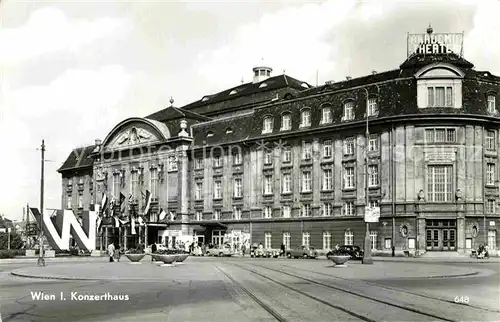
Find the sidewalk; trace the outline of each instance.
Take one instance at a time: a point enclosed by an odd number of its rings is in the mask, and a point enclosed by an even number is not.
[[[61,262],[61,263],[68,262],[90,262],[107,261],[109,257],[103,256],[105,257],[91,256],[70,256],[66,257],[45,257],[45,261],[50,263],[51,262],[56,262],[54,263]],[[5,264],[18,263],[22,264],[23,263],[37,263],[39,257],[15,257],[17,258],[0,259],[0,265]]]
[[[387,257],[375,256],[371,258],[375,261],[386,262],[407,262],[430,263],[490,263],[500,263],[500,257],[491,257],[488,259],[477,259],[466,257],[430,257],[426,258],[422,257]]]

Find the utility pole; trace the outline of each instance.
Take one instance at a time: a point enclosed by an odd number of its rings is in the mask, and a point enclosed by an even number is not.
[[[45,266],[45,261],[43,251],[43,220],[44,198],[44,164],[45,160],[44,159],[45,147],[44,140],[42,140],[41,151],[41,169],[40,192],[40,211],[41,217],[40,215],[39,232],[39,249],[38,266]]]

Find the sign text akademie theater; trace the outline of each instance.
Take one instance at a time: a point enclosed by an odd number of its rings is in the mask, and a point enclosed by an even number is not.
[[[446,33],[437,34],[432,33],[430,34],[408,34],[407,42],[408,52],[408,57],[416,53],[421,54],[447,54],[454,53],[461,56],[463,45],[463,33]]]

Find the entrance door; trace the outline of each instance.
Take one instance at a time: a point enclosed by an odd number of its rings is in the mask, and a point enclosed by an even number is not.
[[[440,246],[439,230],[437,229],[427,229],[426,232],[426,249],[429,250],[439,250]]]
[[[451,251],[455,250],[455,243],[456,233],[455,229],[443,229],[442,232],[442,250],[445,251]]]
[[[197,237],[197,242],[199,246],[200,244],[200,246],[205,244],[205,236],[203,235],[197,235],[199,236],[195,236]]]

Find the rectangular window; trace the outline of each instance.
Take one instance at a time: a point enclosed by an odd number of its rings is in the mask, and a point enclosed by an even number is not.
[[[291,247],[291,236],[289,232],[284,232],[283,235],[283,244],[285,245],[285,249],[290,249]]]
[[[324,140],[323,143],[323,158],[328,159],[326,158],[331,158],[333,153],[332,145],[332,140]]]
[[[242,155],[239,153],[233,155],[233,164],[236,165],[240,165],[242,162]]]
[[[368,169],[369,181],[369,186],[373,187],[379,185],[379,176],[378,165],[369,165]]]
[[[221,167],[222,165],[222,160],[221,156],[214,156],[213,159],[213,167]]]
[[[287,130],[291,130],[291,116],[290,114],[286,114],[282,116],[282,126],[281,130],[283,131]]]
[[[272,247],[272,234],[269,232],[267,232],[266,234],[265,232],[264,248],[267,249],[271,249]]]
[[[156,199],[157,197],[158,199],[158,170],[157,168],[153,168],[151,169],[150,170],[150,185],[151,197]]]
[[[72,196],[73,195],[69,194],[67,196],[67,209],[72,209]]]
[[[83,208],[83,194],[81,193],[79,193],[78,198],[78,206],[79,208]]]
[[[203,217],[203,215],[202,211],[196,211],[195,216],[195,220],[197,221],[201,221]]]
[[[346,231],[344,234],[344,244],[347,245],[353,245],[353,232],[351,231]]]
[[[354,202],[350,201],[346,202],[345,202],[343,206],[343,212],[345,216],[353,216],[354,214]]]
[[[240,178],[235,178],[234,181],[234,197],[242,197],[242,179]]]
[[[453,170],[452,166],[446,165],[432,165],[427,168],[428,195],[428,200],[432,202],[446,202],[453,201],[452,197],[453,195]]]
[[[290,163],[292,161],[291,152],[291,148],[289,147],[284,147],[283,152],[283,163]]]
[[[451,128],[434,128],[430,129],[426,129],[425,132],[425,137],[426,143],[456,143],[456,130]]]
[[[219,180],[218,180],[214,182],[214,198],[217,199],[222,198],[222,182]]]
[[[346,188],[350,189],[355,187],[354,167],[345,167],[344,170],[344,188]]]
[[[322,124],[331,123],[332,120],[331,115],[331,109],[328,107],[326,107],[322,109],[322,117],[321,122]]]
[[[487,100],[488,108],[488,112],[491,113],[495,113],[496,111],[496,97],[493,95],[488,95]]]
[[[379,200],[375,199],[373,200],[369,200],[369,207],[372,208],[379,207]]]
[[[333,214],[333,204],[331,203],[323,203],[322,208],[322,215],[325,216],[332,216]]]
[[[344,140],[344,154],[347,155],[354,155],[355,149],[355,138],[348,138]]]
[[[495,137],[495,131],[491,130],[487,130],[486,133],[486,149],[491,151],[495,151],[496,150]]]
[[[308,232],[303,232],[302,235],[302,246],[309,247],[310,247],[310,233]]]
[[[325,191],[332,190],[333,190],[333,170],[331,169],[323,169],[323,175],[322,186],[322,190],[327,190]]]
[[[324,251],[328,251],[332,249],[332,236],[330,232],[323,232],[323,249]]]
[[[265,206],[263,210],[263,217],[266,218],[272,218],[272,207],[270,206]]]
[[[370,237],[371,249],[373,250],[377,249],[377,232],[375,231],[370,231]]]
[[[213,213],[213,220],[220,220],[221,216],[221,210],[219,209],[215,209]]]
[[[437,87],[428,87],[428,107],[453,107],[453,87],[435,86]]]
[[[378,135],[370,135],[370,137],[368,143],[368,151],[371,152],[375,152],[379,150],[379,139]]]
[[[309,204],[302,204],[301,207],[301,216],[304,217],[310,217],[311,215],[311,205]]]
[[[195,185],[195,200],[202,200],[203,198],[203,183],[201,182],[196,182]]]
[[[385,238],[384,241],[384,248],[386,249],[390,249],[392,245],[392,239],[390,238]]]
[[[130,189],[130,193],[135,199],[138,198],[139,195],[138,190],[139,184],[138,175],[138,171],[132,171],[130,175],[131,175],[131,182]],[[120,194],[116,195],[114,196],[120,196],[118,195]]]
[[[283,218],[290,218],[291,216],[291,211],[290,206],[283,206],[282,208]]]
[[[195,161],[195,169],[203,169],[204,167],[204,165],[203,158],[196,158]]]
[[[494,214],[495,212],[495,206],[496,200],[492,199],[488,199],[490,200],[487,200],[486,209],[487,213],[490,214]]]
[[[285,174],[283,174],[282,179],[283,179],[282,192],[283,193],[291,193],[291,185],[292,181],[290,172]]]
[[[308,142],[304,142],[302,145],[302,159],[305,160],[310,160],[312,157],[312,144]]]
[[[265,175],[264,178],[264,194],[272,194],[273,192],[273,176],[271,175]]]
[[[302,192],[310,192],[311,190],[311,181],[312,183],[311,172],[309,171],[303,171],[302,174]]]
[[[265,165],[269,165],[273,163],[273,154],[272,150],[270,150],[266,149],[264,153],[264,163]]]
[[[487,163],[487,167],[486,171],[487,176],[487,180],[486,184],[489,185],[494,185],[495,183],[495,164],[493,163]]]
[[[377,114],[378,113],[377,100],[376,98],[370,98],[368,101],[368,116],[373,116]]]
[[[234,207],[233,212],[233,219],[238,220],[242,219],[241,218],[242,213],[242,209],[239,207]]]
[[[263,129],[262,133],[271,133],[273,130],[273,119],[270,117],[265,117],[264,121],[263,122]]]
[[[493,250],[497,249],[496,248],[496,231],[494,230],[489,230],[488,233],[488,249]]]

